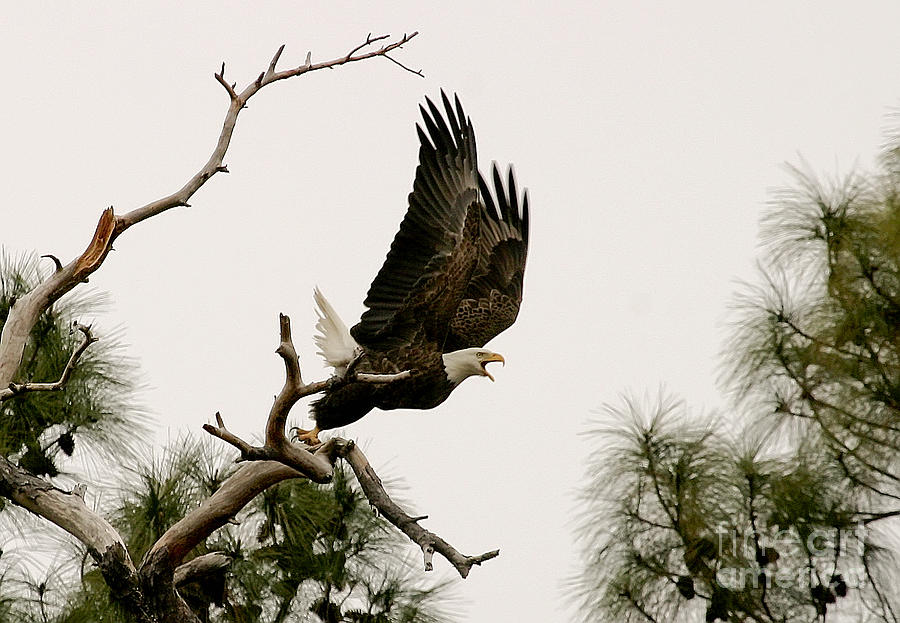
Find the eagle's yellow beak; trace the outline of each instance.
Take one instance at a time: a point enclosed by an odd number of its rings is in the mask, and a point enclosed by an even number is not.
[[[495,380],[493,376],[488,372],[486,368],[486,364],[490,362],[501,362],[505,367],[505,360],[503,356],[496,353],[494,353],[481,360],[481,365],[483,372],[491,381]]]

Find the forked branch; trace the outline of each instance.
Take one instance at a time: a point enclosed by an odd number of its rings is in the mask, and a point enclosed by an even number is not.
[[[283,360],[285,368],[285,381],[283,387],[274,400],[267,419],[265,441],[264,446],[253,446],[227,430],[220,414],[216,414],[216,426],[206,423],[203,427],[206,432],[227,442],[239,449],[243,460],[277,460],[297,470],[315,482],[329,482],[332,476],[332,461],[327,458],[330,448],[321,447],[314,453],[289,442],[285,435],[286,420],[293,405],[303,397],[322,391],[328,385],[327,381],[305,384],[302,379],[298,357],[292,341],[290,318],[283,314],[279,314],[280,342],[276,352]]]
[[[427,516],[411,516],[396,504],[384,488],[381,480],[355,442],[341,438],[332,438],[316,448],[309,450],[302,446],[291,444],[297,453],[311,456],[318,460],[327,460],[330,468],[338,457],[345,459],[353,470],[368,501],[383,516],[422,549],[425,571],[433,570],[433,556],[435,552],[446,558],[463,578],[467,577],[472,567],[499,556],[499,549],[474,556],[463,555],[444,539],[420,526],[418,522],[427,518]],[[219,415],[219,428],[204,424],[204,429],[211,434],[232,444],[242,452],[242,460],[266,462],[249,465],[273,465],[272,460],[277,461],[276,465],[296,467],[291,454],[280,456],[267,446],[252,446],[226,430]],[[208,510],[218,507],[213,498],[222,495],[218,492],[194,513],[185,518],[184,523],[196,520]],[[278,480],[291,477],[310,476],[302,468],[290,474],[284,472]],[[230,515],[220,514],[215,528],[220,527]],[[176,553],[183,556],[190,550],[180,548]],[[197,535],[197,529],[183,531]],[[159,542],[168,540],[168,533]]]
[[[302,398],[325,390],[333,380],[304,383],[296,350],[293,343],[290,319],[286,314],[279,314],[280,343],[275,352],[282,358],[285,369],[285,379],[283,387],[275,398],[267,419],[264,446],[253,446],[228,430],[220,413],[216,413],[216,425],[204,424],[203,429],[208,433],[225,441],[238,449],[241,453],[240,460],[272,460],[279,461],[297,470],[315,482],[329,482],[332,476],[335,449],[336,443],[329,442],[311,447],[290,443],[285,434],[286,421],[293,406]],[[355,378],[364,382],[383,383],[409,377],[410,371],[404,371],[400,373],[387,375],[369,374],[354,374]]]
[[[206,432],[236,447],[241,453],[241,461],[277,461],[296,470],[295,476],[303,475],[316,482],[326,482],[331,479],[334,462],[339,458],[345,459],[354,471],[364,493],[371,505],[422,549],[426,572],[433,568],[432,558],[435,552],[441,554],[455,567],[462,578],[466,578],[472,567],[499,555],[499,549],[475,556],[467,556],[462,554],[442,538],[421,527],[418,523],[426,516],[412,517],[392,500],[365,456],[352,440],[332,438],[317,446],[303,446],[289,442],[284,435],[286,420],[292,406],[301,398],[325,390],[331,381],[324,381],[307,384],[303,383],[298,356],[292,340],[290,319],[282,313],[279,318],[280,342],[276,352],[283,360],[285,368],[285,382],[270,411],[266,431],[266,443],[262,446],[253,446],[228,430],[220,414],[216,413],[216,425],[206,424],[202,427]],[[355,379],[366,382],[385,383],[408,377],[411,371],[404,371],[400,373],[387,375],[352,373]],[[218,492],[208,502],[212,503]]]
[[[262,446],[254,446],[227,430],[220,414],[216,413],[217,425],[204,424],[203,429],[208,433],[236,447],[241,453],[240,461],[277,461],[296,470],[314,482],[323,483],[329,482],[333,475],[333,462],[331,458],[334,444],[325,443],[309,450],[296,444],[291,443],[285,439],[285,447],[274,446],[267,443]]]

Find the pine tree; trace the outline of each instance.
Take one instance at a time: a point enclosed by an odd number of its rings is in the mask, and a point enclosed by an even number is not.
[[[74,368],[64,391],[49,392],[29,392],[0,403],[0,454],[17,458],[18,464],[36,475],[57,476],[60,470],[59,463],[84,448],[89,456],[122,456],[123,450],[134,450],[127,440],[145,428],[146,420],[142,410],[133,398],[138,387],[135,363],[123,353],[119,332],[113,331],[105,334],[85,351]],[[76,321],[103,312],[107,305],[107,297],[101,293],[78,291],[60,300],[39,318],[27,344],[15,382],[53,382],[60,377],[73,351],[84,337],[75,327]],[[12,302],[40,282],[42,270],[52,270],[52,262],[27,255],[17,260],[4,255],[0,257],[0,328],[5,324]]]
[[[428,623],[448,620],[444,583],[425,588],[418,580],[421,564],[397,556],[406,546],[391,525],[374,513],[346,473],[340,468],[329,485],[316,485],[304,479],[286,480],[267,490],[240,513],[234,525],[222,529],[191,553],[193,557],[216,551],[229,555],[231,565],[179,589],[181,594],[202,620],[229,623],[300,620],[378,623]],[[125,356],[115,334],[90,345],[74,369],[63,392],[28,392],[0,404],[0,451],[32,473],[69,482],[92,482],[92,489],[102,491],[102,510],[123,537],[132,557],[138,561],[171,526],[212,494],[234,469],[232,453],[210,441],[181,438],[155,457],[140,458],[140,451],[122,442],[133,437],[145,418],[134,401],[136,368]],[[54,562],[36,575],[27,552],[42,528],[7,504],[0,511],[1,531],[17,535],[0,555],[0,623],[16,621],[79,623],[127,620],[128,615],[110,600],[108,586],[83,549],[62,546],[52,555]],[[16,382],[40,382],[58,379],[80,338],[72,328],[75,321],[101,311],[106,297],[96,293],[80,298],[68,297],[55,304],[37,323]],[[5,259],[0,269],[0,328],[15,298],[32,287],[40,276],[40,262],[32,256],[16,261]],[[120,480],[102,483],[93,468],[106,462],[137,467],[116,470]]]
[[[447,621],[444,583],[426,589],[413,577],[421,571],[417,562],[396,556],[402,542],[390,526],[375,514],[344,471],[338,471],[332,484],[316,485],[302,479],[288,480],[267,490],[237,516],[233,525],[227,526],[192,553],[196,556],[219,551],[232,559],[229,566],[178,589],[204,621],[228,623],[306,620],[311,622],[352,621],[398,623]],[[146,459],[123,483],[110,515],[136,557],[142,557],[157,539],[190,509],[214,492],[234,468],[214,443],[183,438],[175,441],[159,458]],[[106,586],[96,570],[89,570],[67,594],[68,604],[55,616],[56,623],[116,620],[124,616],[108,599]]]
[[[854,620],[897,621],[900,616],[896,547],[884,534],[900,517],[900,204],[900,140],[895,136],[884,154],[879,172],[824,185],[807,172],[795,170],[796,187],[777,194],[762,224],[767,256],[761,266],[762,284],[740,295],[733,339],[727,344],[725,383],[734,412],[726,417],[695,416],[684,405],[665,397],[649,407],[627,399],[622,407],[609,407],[592,434],[599,448],[590,459],[580,534],[586,570],[572,581],[581,599],[585,621],[821,621],[832,614]]]

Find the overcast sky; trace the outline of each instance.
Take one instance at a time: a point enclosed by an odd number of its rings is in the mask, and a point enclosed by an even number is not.
[[[177,189],[208,159],[228,101],[212,74],[226,60],[226,77],[242,86],[264,69],[279,45],[286,44],[280,67],[338,57],[372,34],[421,32],[396,58],[426,75],[424,80],[381,58],[268,86],[242,114],[226,161],[231,174],[216,177],[191,200],[193,208],[173,210],[125,233],[90,285],[111,292],[114,310],[96,320],[98,334],[121,325],[149,388],[142,397],[158,426],[156,444],[183,431],[196,431],[219,410],[238,435],[261,434],[268,408],[284,377],[275,349],[278,312],[289,313],[307,380],[325,377],[313,345],[312,287],[319,284],[349,325],[358,320],[364,296],[405,211],[417,157],[417,105],[443,88],[458,93],[476,128],[481,165],[513,162],[532,199],[532,242],[520,320],[488,346],[508,359],[493,383],[473,378],[435,411],[374,413],[345,432],[362,441],[376,470],[404,480],[412,514],[429,514],[426,525],[467,554],[501,548],[501,554],[458,585],[468,621],[563,621],[567,600],[560,583],[577,570],[572,521],[588,443],[581,437],[595,408],[627,391],[655,394],[661,384],[700,410],[728,409],[715,384],[729,301],[740,279],[753,280],[758,219],[772,190],[790,181],[782,163],[806,160],[822,174],[872,166],[889,112],[900,100],[900,3],[894,2],[335,2],[76,2],[4,2],[0,18],[2,244],[11,252],[53,253],[68,262],[85,248],[103,207],[125,212]]]

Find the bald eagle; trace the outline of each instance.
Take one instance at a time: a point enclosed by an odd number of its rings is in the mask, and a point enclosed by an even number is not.
[[[512,167],[504,180],[495,163],[492,167],[491,184],[478,172],[474,129],[456,96],[453,105],[442,90],[441,95],[445,117],[430,99],[420,108],[425,129],[416,124],[420,143],[419,162],[407,211],[384,262],[371,285],[363,305],[368,308],[350,331],[318,289],[314,293],[318,314],[316,342],[323,357],[335,370],[335,378],[322,397],[310,405],[317,426],[310,431],[297,430],[299,440],[318,443],[317,432],[356,422],[375,407],[385,410],[402,408],[429,409],[441,404],[461,382],[472,375],[493,378],[486,368],[489,362],[505,362],[502,356],[484,348],[485,343],[514,323],[520,307],[528,241],[529,218],[527,190],[520,200]],[[361,382],[356,373],[391,374],[409,370],[409,376],[386,383]]]

